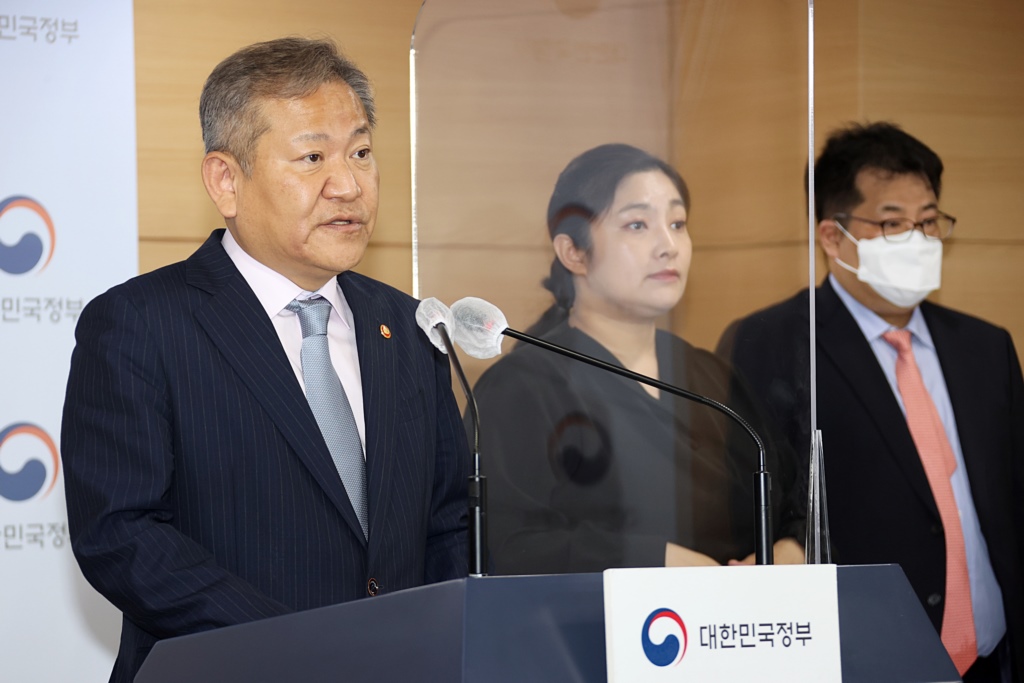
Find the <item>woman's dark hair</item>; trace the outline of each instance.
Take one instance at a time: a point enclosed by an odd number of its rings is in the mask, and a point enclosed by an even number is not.
[[[664,173],[671,181],[679,192],[688,212],[690,208],[689,191],[683,179],[671,165],[640,149],[626,144],[602,144],[575,157],[560,174],[549,202],[547,217],[548,230],[552,240],[559,234],[569,235],[575,247],[589,254],[592,247],[590,226],[609,209],[619,185],[625,178],[636,173],[654,170]],[[529,334],[539,335],[548,331],[566,319],[575,299],[573,277],[556,256],[553,260],[549,276],[542,283],[554,296],[555,302],[530,329]]]

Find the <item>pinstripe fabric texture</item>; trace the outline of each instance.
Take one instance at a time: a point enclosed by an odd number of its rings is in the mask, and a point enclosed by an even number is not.
[[[155,640],[365,597],[371,576],[385,592],[466,575],[466,484],[470,457],[451,387],[447,359],[435,350],[414,324],[415,299],[353,272],[338,277],[354,317],[364,396],[369,541],[364,535],[317,424],[267,315],[220,245],[221,231],[217,231],[186,261],[128,281],[91,301],[79,320],[65,403],[61,439],[72,546],[86,579],[124,613],[120,650],[111,681],[131,681]],[[381,323],[391,327],[390,340],[379,333]]]
[[[324,437],[361,527],[364,537],[368,535],[366,499],[365,462],[354,415],[343,387],[332,365],[328,346],[327,331],[332,306],[325,298],[318,296],[303,300],[294,300],[285,307],[298,315],[303,338],[300,357],[307,398],[321,432]]]

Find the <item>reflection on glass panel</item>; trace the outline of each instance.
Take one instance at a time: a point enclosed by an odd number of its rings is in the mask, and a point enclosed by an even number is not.
[[[961,671],[979,654],[995,680],[1010,651],[1024,653],[1022,558],[1019,552],[1020,506],[1009,502],[1020,497],[1024,482],[1009,475],[1024,458],[1021,434],[1024,383],[1017,360],[1024,328],[1024,309],[1016,302],[1024,288],[1024,242],[1016,225],[1022,207],[1024,172],[1024,8],[1013,0],[955,3],[913,0],[897,3],[861,0],[855,3],[819,3],[817,138],[821,156],[828,157],[827,136],[850,121],[894,123],[906,133],[878,128],[855,134],[817,177],[824,268],[835,279],[819,288],[817,410],[824,446],[832,537],[839,563],[900,563],[937,630],[948,636],[947,624],[969,622],[975,631],[961,641],[968,654],[949,649]],[[953,231],[949,221],[929,224],[941,211],[958,217]],[[911,225],[916,229],[903,242],[886,239]],[[1016,352],[1006,331],[1017,337]]]
[[[528,0],[516,4],[475,0],[428,0],[420,15],[413,42],[416,131],[415,205],[418,293],[451,302],[468,295],[489,299],[503,310],[511,327],[721,401],[750,421],[769,444],[775,534],[789,543],[779,559],[800,558],[807,444],[791,445],[784,436],[784,420],[809,424],[809,397],[796,390],[776,405],[730,369],[734,349],[761,341],[731,323],[808,286],[807,215],[802,180],[806,155],[806,4],[799,2]],[[608,567],[716,563],[748,559],[754,551],[753,474],[758,468],[758,449],[742,430],[719,413],[537,348],[506,342],[499,361],[467,363],[480,405],[482,467],[489,480],[492,569],[497,573],[595,572]],[[794,386],[807,388],[807,350],[793,365]],[[781,332],[779,342],[807,337],[806,319]]]

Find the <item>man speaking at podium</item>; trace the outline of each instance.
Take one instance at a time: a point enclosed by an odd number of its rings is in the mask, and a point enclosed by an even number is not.
[[[938,209],[943,163],[930,148],[892,124],[878,123],[834,132],[815,165],[815,194],[819,239],[830,274],[816,291],[818,429],[822,430],[829,519],[836,560],[842,564],[900,563],[966,683],[1024,680],[1024,534],[1020,512],[1024,486],[1024,384],[1015,348],[1007,331],[923,299],[939,286],[944,241],[952,235],[955,219]],[[810,400],[805,376],[809,356],[807,291],[734,324],[719,346],[776,412],[797,452],[808,452],[809,425],[792,417],[805,414]],[[806,331],[798,341],[792,338],[795,330]]]
[[[156,640],[304,610],[467,575],[466,496],[469,452],[450,384],[449,365],[414,324],[416,301],[396,290],[350,271],[363,257],[377,214],[379,177],[372,144],[374,105],[368,80],[329,43],[295,38],[244,47],[215,68],[203,89],[200,112],[206,152],[201,171],[207,191],[226,222],[189,259],[129,281],[96,298],[84,311],[77,329],[63,418],[62,442],[69,519],[75,556],[90,583],[124,613],[121,642],[111,681],[131,681]]]

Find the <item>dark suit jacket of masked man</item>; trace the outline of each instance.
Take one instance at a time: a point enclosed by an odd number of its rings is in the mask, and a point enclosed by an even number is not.
[[[899,563],[938,631],[942,626],[945,586],[945,541],[938,509],[900,406],[866,338],[828,279],[816,291],[818,428],[822,431],[829,520],[835,560],[841,564]],[[1014,344],[1006,331],[971,316],[925,301],[919,305],[933,340],[951,400],[975,506],[992,565],[1002,591],[1008,638],[1018,679],[1024,666],[1024,579],[1024,526],[1020,502],[1024,493],[1024,384]],[[810,356],[807,290],[790,299],[735,323],[724,335],[718,351],[729,358],[774,413],[797,452],[807,454],[810,442],[808,365]]]

